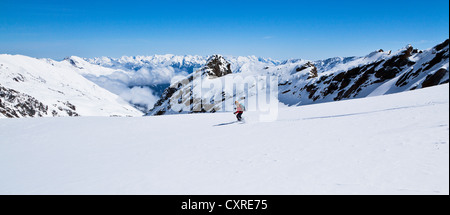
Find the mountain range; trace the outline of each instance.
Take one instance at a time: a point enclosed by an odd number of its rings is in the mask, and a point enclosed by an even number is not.
[[[228,110],[232,100],[240,100],[247,105],[252,99],[252,93],[231,91],[220,89],[211,89],[200,95],[192,91],[195,86],[194,77],[201,75],[203,85],[221,82],[228,78],[241,77],[277,77],[278,101],[287,105],[303,105],[388,94],[428,87],[449,82],[449,39],[429,49],[418,50],[409,45],[395,52],[378,50],[361,57],[339,57],[316,61],[293,59],[282,61],[252,56],[240,57],[216,55],[206,56],[195,56],[157,55],[151,56],[83,58],[75,56],[68,57],[61,61],[49,59],[40,59],[19,55],[0,54],[0,117],[90,116],[132,116],[221,111]],[[182,98],[190,101],[187,107],[183,107]],[[248,91],[253,92],[255,86],[249,86]]]
[[[322,61],[290,60],[279,63],[233,61],[236,59],[228,60],[221,56],[215,55],[210,58],[205,66],[185,78],[174,83],[167,88],[160,99],[148,113],[148,115],[157,115],[179,113],[208,112],[215,112],[219,110],[232,110],[233,101],[238,100],[249,106],[249,101],[256,101],[257,91],[261,89],[254,79],[252,83],[242,83],[242,78],[238,85],[248,84],[247,91],[233,90],[233,87],[212,88],[206,92],[198,93],[194,89],[206,86],[223,84],[227,78],[236,80],[236,77],[259,77],[264,76],[277,77],[278,101],[287,105],[302,105],[389,94],[412,90],[441,84],[449,82],[449,40],[444,42],[427,50],[418,50],[409,45],[395,52],[379,50],[362,57],[335,58]],[[215,60],[221,63],[222,67],[211,65]],[[209,78],[201,78],[201,82],[195,81],[201,75]],[[228,68],[233,68],[233,64],[235,69],[229,73]],[[213,71],[212,73],[202,73],[206,70]],[[223,74],[218,76],[210,74]]]

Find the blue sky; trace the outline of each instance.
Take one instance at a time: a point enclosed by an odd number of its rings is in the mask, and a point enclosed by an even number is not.
[[[58,59],[73,55],[84,57],[136,55],[170,54],[185,55],[192,54],[203,55],[218,54],[240,56],[252,55],[282,60],[292,58],[299,58],[315,60],[338,56],[360,56],[381,48],[387,50],[397,50],[409,44],[421,49],[429,48],[449,38],[449,0],[418,1],[412,0],[402,1],[328,1],[324,0],[312,1],[236,1],[232,0],[212,1],[89,1],[82,0],[72,1],[36,1],[0,0],[0,53],[17,54]]]

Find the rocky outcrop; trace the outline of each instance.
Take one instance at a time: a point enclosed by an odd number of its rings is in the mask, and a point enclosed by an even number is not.
[[[73,57],[68,57],[63,60],[67,61],[73,66],[79,69],[84,69],[83,67],[79,66],[78,67],[78,63],[76,59],[73,59]]]
[[[299,67],[297,67],[296,72],[301,72],[307,70],[308,70],[309,74],[308,79],[314,78],[318,77],[317,67],[311,62],[307,62]]]
[[[429,74],[426,78],[424,82],[422,84],[422,88],[424,88],[437,85],[441,82],[443,77],[450,72],[446,69],[442,68],[433,74]],[[448,82],[448,79],[445,81]]]
[[[230,66],[231,67],[230,63],[225,60],[221,55],[212,55],[208,60],[205,66],[201,69],[203,75],[204,74],[205,74],[211,78],[215,78],[224,76],[232,73]]]
[[[72,116],[79,116],[74,105],[69,102],[57,101],[61,105],[54,104],[51,108],[30,95],[24,94],[12,89],[7,88],[0,85],[0,114],[6,117],[11,118],[33,117],[56,116],[61,116],[65,115]]]
[[[12,89],[6,88],[0,85],[0,113],[4,116],[9,118],[32,117],[40,117],[48,115],[48,106],[42,103],[33,97],[26,94],[21,93]]]

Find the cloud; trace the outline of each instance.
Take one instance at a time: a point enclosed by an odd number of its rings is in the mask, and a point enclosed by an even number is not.
[[[144,106],[147,108],[152,108],[159,98],[154,93],[150,86],[162,84],[169,84],[174,77],[185,77],[188,73],[185,71],[177,70],[172,67],[162,66],[158,66],[154,67],[142,67],[136,71],[132,70],[119,70],[111,74],[98,76],[92,75],[85,75],[85,77],[102,87],[115,94],[134,105]]]
[[[158,101],[159,98],[153,94],[153,92],[150,88],[146,87],[133,87],[130,89],[129,87],[127,90],[123,90],[119,96],[125,100],[133,104],[134,104],[147,107],[147,109],[152,108],[154,104]]]
[[[157,84],[170,83],[171,78],[176,75],[175,74],[175,70],[171,67],[163,67],[151,68],[151,70],[148,68],[144,67],[144,68],[139,69],[136,73],[131,75],[130,78],[129,85],[152,85]]]
[[[106,89],[111,92],[119,96],[126,101],[132,104],[141,106],[147,109],[152,108],[159,98],[155,96],[153,92],[149,87],[145,86],[130,86],[129,84],[133,82],[138,83],[145,85],[154,82],[147,82],[141,78],[143,76],[129,76],[123,73],[116,73],[109,76],[102,76],[98,77],[94,76],[85,76],[90,80],[96,83],[101,87]]]

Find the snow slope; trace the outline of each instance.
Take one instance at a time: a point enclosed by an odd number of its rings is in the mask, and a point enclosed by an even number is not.
[[[449,195],[449,84],[395,94],[296,107],[284,107],[279,110],[278,120],[273,122],[258,122],[258,112],[245,112],[246,124],[232,123],[235,117],[230,113],[175,115],[129,118],[88,117],[68,118],[44,118],[0,119],[0,194],[445,194]]]
[[[104,68],[94,65],[82,69],[74,66],[72,62],[66,60],[59,62],[49,59],[39,59],[18,55],[2,55],[0,57],[0,85],[9,90],[15,90],[17,95],[22,95],[22,97],[35,98],[37,102],[42,102],[49,109],[41,113],[42,116],[66,116],[72,112],[76,112],[76,115],[87,116],[109,116],[113,115],[124,116],[138,116],[143,114],[118,96],[102,88],[80,75],[78,70],[100,71],[111,72],[109,68]],[[15,104],[8,104],[9,108],[14,108]],[[0,117],[5,117],[3,113]],[[3,102],[8,99],[4,98]]]

